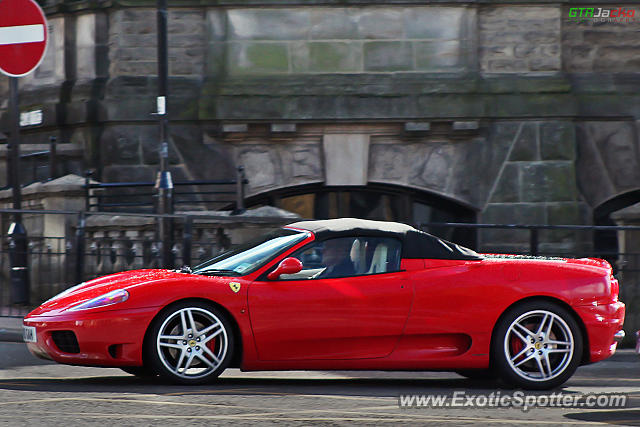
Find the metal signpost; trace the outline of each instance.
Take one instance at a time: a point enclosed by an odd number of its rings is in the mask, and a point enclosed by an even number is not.
[[[172,213],[173,180],[168,165],[169,138],[168,125],[167,97],[168,93],[168,46],[167,23],[167,0],[157,0],[157,29],[158,85],[157,111],[160,127],[160,170],[157,175],[156,186],[158,193],[158,205],[157,214],[168,214]],[[171,218],[164,217],[159,220],[159,238],[162,243],[162,262],[164,268],[172,268],[174,263],[172,248],[173,244],[173,226]]]
[[[45,53],[48,39],[46,18],[42,10],[34,0],[0,0],[0,72],[8,76],[10,80],[10,90],[9,109],[11,122],[9,144],[8,180],[12,188],[13,209],[21,209],[21,187],[19,162],[20,150],[20,118],[18,92],[18,78],[31,73],[41,62]],[[29,283],[27,235],[20,213],[14,213],[13,221],[8,230],[10,250],[12,304],[29,304]]]

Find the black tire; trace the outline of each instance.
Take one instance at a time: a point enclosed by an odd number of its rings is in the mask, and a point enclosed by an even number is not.
[[[538,301],[534,300],[515,306],[504,315],[495,329],[492,342],[492,363],[501,379],[507,383],[516,387],[534,390],[542,390],[554,388],[566,382],[573,374],[581,362],[583,350],[583,337],[580,329],[572,314],[558,304],[547,301]]]
[[[471,369],[465,370],[455,371],[457,374],[472,380],[494,380],[498,378],[497,373],[492,369]]]
[[[146,367],[147,366],[142,366],[140,367],[120,367],[121,370],[129,374],[142,378],[148,378],[155,377],[157,374],[153,370]]]
[[[234,345],[233,329],[230,322],[222,312],[211,304],[187,301],[174,304],[163,310],[151,324],[148,338],[145,344],[146,355],[154,372],[172,382],[182,384],[199,384],[209,382],[218,377],[230,363],[233,357]]]

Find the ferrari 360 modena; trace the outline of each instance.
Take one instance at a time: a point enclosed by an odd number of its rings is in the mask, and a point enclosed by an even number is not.
[[[355,219],[299,221],[224,253],[192,269],[129,271],[105,276],[74,286],[41,305],[24,318],[24,337],[32,354],[64,364],[116,367],[138,376],[161,376],[176,383],[190,384],[213,381],[228,367],[237,367],[244,371],[271,370],[360,370],[453,371],[469,377],[495,378],[519,388],[546,389],[562,385],[579,366],[610,358],[623,336],[624,304],[618,300],[619,286],[607,261],[596,259],[573,259],[481,254],[403,224]]]

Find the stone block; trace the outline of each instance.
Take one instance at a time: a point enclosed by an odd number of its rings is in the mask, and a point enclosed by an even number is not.
[[[548,58],[532,58],[529,62],[529,68],[531,71],[535,71],[544,72],[542,71],[550,72],[557,71],[561,69],[561,60],[559,56]]]
[[[219,42],[210,43],[207,47],[206,56],[205,72],[207,75],[220,76],[224,72],[225,68],[226,48],[224,43]]]
[[[452,124],[452,130],[457,131],[475,131],[479,130],[480,125],[478,121],[454,121]]]
[[[549,123],[544,123],[540,125],[540,147],[542,160],[575,160],[576,145],[574,127],[572,122],[551,122]]]
[[[511,224],[526,225],[545,224],[545,208],[543,204],[531,203],[506,203],[502,204],[489,204],[485,210],[480,214],[480,222],[490,224]],[[511,248],[525,252],[529,250],[530,232],[525,229],[484,229],[479,231],[481,245],[517,245],[517,248]]]
[[[523,123],[516,141],[514,143],[509,160],[512,161],[533,161],[538,160],[537,126],[537,123]]]
[[[518,165],[511,163],[506,163],[498,179],[498,181],[490,201],[493,203],[511,203],[520,201],[520,186],[519,169]]]
[[[150,165],[157,165],[160,161],[160,157],[159,150],[160,146],[157,133],[154,136],[153,132],[148,132],[146,136],[141,138],[140,142],[143,158],[143,163]],[[181,163],[180,157],[172,140],[169,143],[169,164],[176,164]]]
[[[569,250],[573,248],[573,256],[576,255],[575,251],[586,245],[592,238],[592,234],[587,231],[579,231],[564,229],[553,229],[549,230],[541,230],[539,237],[540,243],[553,243],[557,246],[556,250],[560,249],[564,246],[565,251],[571,253]],[[584,224],[583,212],[579,203],[573,202],[564,202],[562,203],[552,203],[546,204],[547,212],[547,223],[551,225],[580,225]]]
[[[363,39],[400,39],[405,38],[403,19],[403,13],[402,9],[396,8],[361,8],[356,16],[357,24],[358,38]]]
[[[412,39],[428,39],[451,40],[460,39],[461,37],[465,13],[475,13],[471,10],[463,7],[449,7],[430,6],[426,7],[416,7],[406,8],[404,12],[404,22],[406,37]]]
[[[320,160],[321,156],[321,147],[318,142],[313,144],[286,144],[280,152],[283,164],[284,181],[289,185],[298,185],[310,182],[320,182],[324,180],[324,171]]]
[[[76,21],[76,39],[77,53],[76,68],[77,78],[82,79],[91,79],[96,77],[96,36],[95,32],[96,24],[96,14],[85,14],[79,16]]]
[[[357,18],[358,12],[350,8],[313,8],[309,11],[310,17],[310,39],[329,39],[333,40],[348,39],[356,39],[358,33]]]
[[[239,150],[237,163],[244,166],[246,175],[249,179],[248,192],[250,193],[264,190],[277,185],[278,176],[280,168],[274,152],[268,146],[254,145],[241,146]]]
[[[112,165],[113,164],[124,165],[141,164],[140,142],[139,137],[139,131],[135,131],[132,126],[120,126],[109,128],[103,133],[100,143],[102,154],[102,161],[106,164]]]
[[[300,8],[292,9],[288,8],[260,9],[248,9],[241,8],[228,11],[228,36],[230,40],[307,40],[310,26],[309,13],[308,9]]]
[[[430,122],[406,122],[404,126],[405,131],[408,132],[427,132],[431,130],[431,126]]]
[[[598,50],[598,54],[595,56],[593,64],[593,70],[597,72],[637,72],[638,70],[636,66],[638,57],[640,57],[640,46],[604,46]]]
[[[427,145],[413,145],[413,149],[410,153],[411,165],[409,178],[410,184],[424,187],[442,192],[446,192],[454,168],[456,157],[456,147],[450,143],[435,143]]]
[[[205,24],[206,32],[206,40],[210,42],[223,41],[226,39],[227,35],[226,27],[227,23],[227,15],[225,11],[218,9],[208,9],[206,12],[206,20]]]
[[[270,126],[270,132],[275,133],[292,133],[296,132],[297,128],[296,124],[294,123],[272,123]]]
[[[530,6],[507,5],[495,7],[485,7],[480,10],[479,17],[480,65],[482,71],[499,73],[540,72],[559,71],[561,67],[560,54],[561,32],[560,21],[560,8],[555,6]]]
[[[289,69],[288,49],[286,43],[259,43],[248,42],[244,43],[232,43],[228,44],[228,50],[227,69],[230,75],[240,74],[287,73]]]
[[[407,180],[407,165],[406,161],[407,155],[407,151],[406,146],[394,144],[372,144],[370,147],[370,156],[369,181],[398,182]]]
[[[459,41],[448,41],[424,42],[414,42],[416,69],[423,71],[451,71],[451,69],[461,68],[463,64],[463,57]]]
[[[576,184],[575,168],[572,162],[561,162],[546,162],[528,163],[521,165],[521,175],[522,183],[521,196],[523,201],[530,202],[573,201],[577,199],[578,195]]]
[[[583,212],[579,203],[573,202],[568,203],[553,203],[547,204],[547,222],[551,225],[579,225],[584,224]]]
[[[338,42],[297,42],[292,44],[291,50],[292,60],[292,67],[294,72],[354,72],[361,70],[362,56],[362,51],[360,43]]]
[[[325,181],[326,185],[357,185],[362,186],[367,184],[368,173],[369,145],[370,144],[369,135],[351,134],[325,134],[323,140],[323,146],[325,173]]]
[[[413,55],[411,43],[405,42],[390,41],[388,42],[368,42],[364,44],[364,66],[366,71],[408,71],[413,69]]]
[[[135,165],[137,166],[111,165],[112,166],[107,166],[103,169],[102,178],[102,182],[153,182],[157,171],[157,167]]]
[[[227,123],[222,125],[222,132],[225,133],[246,133],[248,130],[248,124],[244,123]]]

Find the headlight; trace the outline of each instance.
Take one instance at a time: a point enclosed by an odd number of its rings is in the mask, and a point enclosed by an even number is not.
[[[130,294],[125,290],[121,289],[119,290],[115,290],[108,293],[67,309],[70,311],[75,311],[84,310],[107,306],[112,305],[123,302],[127,300]]]

